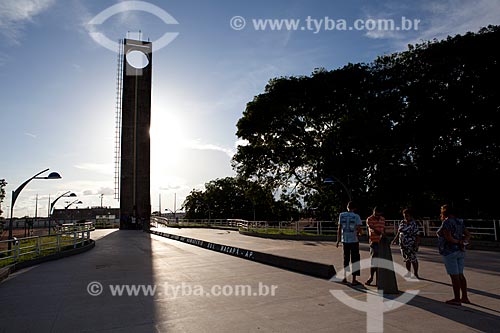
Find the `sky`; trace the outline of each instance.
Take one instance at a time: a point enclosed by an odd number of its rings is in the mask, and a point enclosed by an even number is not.
[[[125,37],[149,39],[153,42],[153,57],[151,147],[151,195],[152,211],[158,210],[160,194],[162,210],[174,210],[174,196],[177,210],[192,189],[202,189],[207,181],[234,175],[230,160],[241,142],[236,135],[236,125],[249,101],[264,91],[267,82],[273,77],[310,75],[315,68],[336,69],[349,63],[370,62],[378,56],[405,50],[407,45],[477,30],[490,24],[500,24],[500,0],[427,0],[417,1],[329,0],[253,0],[157,0],[143,1],[91,0],[0,0],[0,177],[7,180],[7,195],[2,205],[3,217],[8,217],[11,203],[11,192],[26,180],[46,168],[61,174],[60,180],[32,180],[15,202],[14,216],[35,216],[35,196],[39,196],[37,216],[47,216],[48,200],[68,191],[74,192],[83,203],[78,207],[99,206],[102,200],[103,206],[120,207],[114,197],[114,154],[117,53],[92,36],[99,32],[113,42]],[[164,34],[176,35],[173,40],[164,46],[160,41]],[[376,25],[381,20],[394,20],[393,28]],[[98,24],[91,20],[101,13],[107,18]],[[64,198],[57,203],[57,208],[65,207]]]

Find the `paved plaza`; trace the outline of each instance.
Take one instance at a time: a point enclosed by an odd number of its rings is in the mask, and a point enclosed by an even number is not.
[[[114,332],[300,332],[307,331],[330,332],[334,331],[367,332],[367,314],[344,304],[332,295],[331,290],[339,290],[359,301],[365,301],[376,291],[373,286],[364,290],[354,289],[349,286],[269,266],[138,231],[99,230],[92,233],[97,246],[89,252],[25,269],[14,274],[0,284],[0,332],[87,332],[91,331]],[[500,325],[500,252],[469,251],[466,263],[466,272],[472,304],[459,307],[446,305],[443,301],[452,297],[451,286],[436,249],[423,247],[420,252],[421,281],[408,282],[398,275],[398,283],[400,291],[419,290],[419,294],[406,304],[383,314],[383,328],[385,332],[498,332]],[[334,242],[271,240],[244,236],[234,231],[203,229],[187,229],[162,228],[163,231],[221,244],[290,257],[334,265],[337,270],[341,270],[341,248],[336,248]],[[117,287],[125,285],[157,287],[153,293],[136,292],[129,295],[124,291],[120,297]],[[403,263],[397,247],[392,248],[395,263]],[[361,259],[368,258],[368,245],[361,244]],[[246,286],[250,292],[237,294],[238,286]],[[360,281],[366,281],[368,272],[363,270]]]

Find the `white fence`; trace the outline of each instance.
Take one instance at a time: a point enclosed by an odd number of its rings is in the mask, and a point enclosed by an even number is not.
[[[304,233],[323,235],[336,234],[337,228],[337,221],[317,221],[311,220],[289,221],[250,221],[238,219],[206,219],[190,220],[182,219],[176,220],[153,216],[151,220],[154,223],[170,226],[197,226],[206,227],[210,226],[223,227],[235,227],[250,231],[255,230],[265,232],[283,232],[295,234]],[[499,241],[500,220],[465,219],[465,223],[472,235],[479,236],[485,239]],[[434,237],[441,224],[441,220],[418,220],[419,228],[423,237]],[[386,220],[386,234],[394,234],[400,221],[401,220]],[[363,221],[365,234],[369,234],[365,222]]]
[[[241,223],[245,223],[248,221],[237,219],[175,219],[171,219],[164,217],[155,216],[151,216],[151,223],[156,225],[177,226],[195,226],[206,227],[210,226],[221,227],[232,227],[237,228],[241,227]]]
[[[498,231],[500,228],[500,220],[492,220],[470,219],[465,219],[464,221],[467,228],[471,233],[472,235],[484,237],[489,238],[492,240],[498,241]],[[441,220],[419,220],[417,222],[422,235],[425,237],[436,237],[436,233],[441,225]],[[386,223],[386,232],[394,233],[397,228],[399,221],[397,220],[387,220]]]
[[[94,224],[91,222],[76,224],[64,224],[58,227],[56,235],[37,236],[22,238],[15,238],[8,240],[0,241],[0,268],[6,263],[13,263],[26,258],[34,258],[49,254],[57,253],[64,249],[71,247],[75,248],[84,243],[90,240],[90,233],[94,228]]]

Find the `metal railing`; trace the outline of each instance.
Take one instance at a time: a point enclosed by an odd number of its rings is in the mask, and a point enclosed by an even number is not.
[[[119,219],[110,219],[108,220],[96,220],[95,223],[95,228],[98,229],[117,228],[119,228],[120,224]]]
[[[153,216],[151,222],[167,226],[201,226],[208,227],[212,226],[237,227],[243,230],[270,233],[305,234],[326,235],[336,235],[337,231],[337,221],[317,221],[311,220],[289,221],[252,221],[237,219],[209,219],[189,220],[183,219],[175,220],[162,217]],[[500,220],[465,219],[466,226],[474,237],[497,241],[499,240]],[[436,233],[441,225],[441,220],[417,220],[422,237],[436,237]],[[395,233],[400,220],[386,220],[385,232],[390,235]],[[363,230],[366,236],[369,232],[364,220],[363,223]]]
[[[34,259],[43,256],[60,252],[69,248],[77,248],[79,245],[84,244],[90,240],[90,232],[95,229],[92,222],[72,224],[65,224],[58,226],[56,235],[36,236],[21,238],[15,238],[8,240],[0,241],[0,267],[20,261]],[[11,248],[9,251],[9,243]]]
[[[242,223],[241,228],[248,231],[262,231],[272,233],[304,234],[329,235],[336,234],[337,228],[337,223],[333,221],[311,221],[246,221],[246,223]]]
[[[169,226],[194,226],[207,227],[211,226],[220,227],[232,227],[237,228],[241,227],[241,223],[245,223],[248,221],[237,219],[171,219],[164,217],[155,216],[151,216],[151,223],[154,224]]]
[[[488,239],[498,241],[498,231],[500,228],[500,221],[498,220],[465,219],[464,220],[465,224],[471,235]],[[425,237],[437,237],[437,232],[440,227],[442,222],[439,220],[418,220],[417,223],[419,227],[421,235]],[[394,234],[400,221],[398,220],[386,220],[386,233],[390,233]]]

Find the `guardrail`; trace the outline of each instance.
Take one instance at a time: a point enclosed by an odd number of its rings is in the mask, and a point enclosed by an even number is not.
[[[259,231],[266,233],[278,233],[299,234],[303,233],[321,235],[336,235],[337,231],[337,221],[316,221],[312,220],[290,221],[250,221],[238,219],[223,219],[175,220],[157,216],[153,216],[151,222],[168,226],[201,226],[206,227],[213,226],[236,227],[248,231],[252,230]],[[500,220],[465,219],[465,224],[472,235],[480,238],[497,241],[499,240]],[[436,233],[441,225],[441,220],[417,220],[422,237],[436,237]],[[395,233],[400,220],[386,220],[385,232],[390,235]],[[364,233],[368,235],[368,229],[364,220],[363,225]]]
[[[164,217],[155,216],[151,216],[151,224],[159,224],[169,226],[198,226],[205,227],[209,226],[222,227],[232,227],[239,228],[242,223],[246,223],[248,221],[237,219],[171,219]]]
[[[56,235],[36,236],[21,238],[16,238],[8,240],[0,241],[0,267],[26,259],[33,259],[42,256],[59,252],[68,248],[76,248],[80,245],[90,240],[90,232],[95,229],[91,221],[86,223],[72,224],[65,224],[58,226]]]
[[[464,220],[465,224],[471,235],[497,241],[499,240],[498,235],[498,230],[500,230],[500,221],[498,220],[465,219]],[[421,234],[425,237],[436,237],[437,230],[440,228],[442,222],[439,220],[418,220],[417,223],[419,227]],[[399,224],[399,220],[386,220],[386,233],[390,233],[394,234],[397,229],[397,225]]]
[[[95,222],[95,228],[98,229],[117,228],[119,228],[120,225],[119,220],[109,220],[103,221],[99,220]]]

